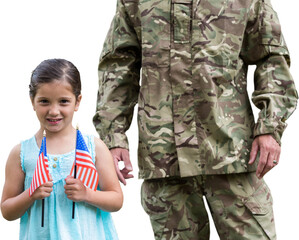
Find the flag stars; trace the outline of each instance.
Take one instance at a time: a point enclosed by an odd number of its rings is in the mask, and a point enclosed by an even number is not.
[[[98,183],[99,177],[92,158],[87,147],[83,137],[80,131],[78,129],[77,131],[76,150],[76,154],[75,161],[72,168],[71,173],[70,175],[81,180],[84,185],[96,191]],[[75,170],[75,166],[76,164],[76,168]]]

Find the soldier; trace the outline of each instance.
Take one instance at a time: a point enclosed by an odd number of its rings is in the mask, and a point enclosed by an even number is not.
[[[138,152],[139,178],[145,179],[141,191],[143,207],[150,217],[156,239],[209,239],[209,227],[208,216],[203,203],[203,196],[207,201],[218,233],[221,239],[276,239],[271,194],[262,177],[279,162],[281,137],[286,125],[285,120],[295,111],[298,96],[289,69],[290,59],[277,16],[271,5],[270,0],[252,0],[248,1],[230,0],[118,0],[116,13],[104,44],[99,65],[99,86],[97,110],[94,121],[97,131],[110,149],[115,161],[125,161],[125,169],[117,170],[119,178],[125,185],[125,179],[132,177],[128,149],[128,143],[125,133],[131,123],[134,105],[138,102],[139,147]],[[260,110],[259,117],[255,123],[246,87],[248,66],[255,64],[256,68],[254,77],[255,89],[252,96],[252,101]],[[142,70],[141,84],[139,82],[141,68]]]

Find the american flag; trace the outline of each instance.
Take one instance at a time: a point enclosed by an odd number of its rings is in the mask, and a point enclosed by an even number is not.
[[[87,187],[96,191],[98,185],[99,177],[99,176],[96,169],[89,152],[83,137],[80,131],[77,129],[76,151],[76,154],[74,163],[71,170],[71,174],[70,175],[81,180],[82,183]],[[75,166],[76,164],[76,168],[75,170]]]
[[[42,142],[36,167],[34,173],[30,188],[29,189],[29,195],[31,196],[38,187],[48,181],[49,181],[50,178],[49,173],[49,165],[47,156],[46,145],[46,137],[44,136],[42,140]]]

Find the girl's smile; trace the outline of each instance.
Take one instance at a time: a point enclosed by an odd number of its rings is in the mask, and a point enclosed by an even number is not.
[[[62,121],[62,118],[58,119],[51,119],[49,118],[46,120],[50,122],[48,123],[54,125],[60,123],[58,122]]]

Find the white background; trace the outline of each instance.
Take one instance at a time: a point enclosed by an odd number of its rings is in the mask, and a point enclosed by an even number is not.
[[[0,5],[0,108],[1,112],[0,121],[0,188],[2,193],[5,176],[5,165],[7,157],[12,147],[20,141],[30,137],[39,129],[39,124],[32,109],[28,94],[28,88],[31,72],[42,60],[50,58],[64,58],[74,63],[81,73],[83,89],[83,97],[79,112],[75,115],[74,124],[79,123],[82,131],[96,135],[92,122],[95,109],[97,90],[97,66],[104,39],[115,11],[116,0],[90,0],[86,1],[70,0],[15,0],[5,1],[1,0]],[[273,193],[275,217],[278,239],[294,239],[298,237],[298,221],[299,209],[298,198],[299,166],[297,150],[299,146],[297,137],[299,133],[298,128],[299,110],[288,121],[289,125],[284,135],[280,164],[266,176],[266,180]],[[143,181],[137,179],[138,172],[137,165],[137,135],[136,118],[134,118],[131,128],[128,132],[131,158],[133,164],[135,178],[128,181],[127,187],[122,186],[125,198],[123,208],[113,216],[118,233],[120,239],[142,240],[154,240],[149,220],[140,204],[140,186]],[[292,65],[291,70],[295,80],[299,79],[298,31],[297,20],[298,10],[293,0],[272,0],[273,7],[278,13],[282,27],[292,58]],[[3,219],[1,214],[0,219],[1,239],[18,239],[19,220],[9,222]],[[211,226],[211,240],[219,239],[212,223]],[[251,68],[248,89],[251,95],[253,86]]]

